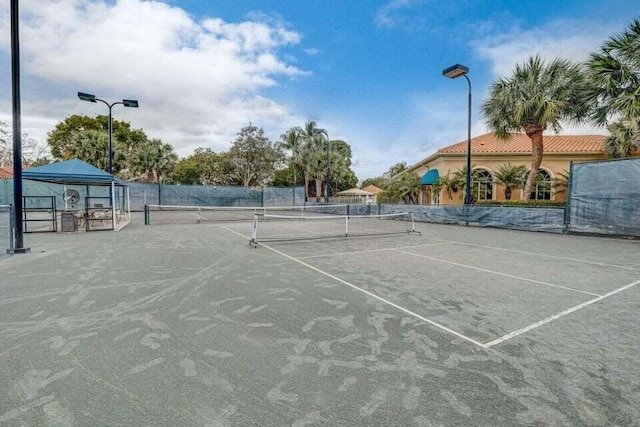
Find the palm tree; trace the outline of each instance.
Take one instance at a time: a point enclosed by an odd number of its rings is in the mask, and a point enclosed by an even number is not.
[[[553,180],[553,184],[552,184],[555,194],[561,194],[567,191],[569,185],[570,179],[570,172],[565,169],[563,172],[559,172]]]
[[[453,200],[453,193],[457,193],[461,186],[464,187],[464,180],[461,181],[459,177],[455,174],[451,177],[451,170],[447,174],[438,178],[439,187],[444,189],[450,200]]]
[[[383,195],[385,201],[392,203],[397,203],[401,202],[407,204],[417,204],[419,195],[421,188],[420,178],[415,174],[405,172],[388,181],[385,185]]]
[[[391,166],[388,172],[389,177],[392,178],[397,175],[407,170],[409,168],[408,167],[407,163],[403,161],[395,164]]]
[[[300,166],[303,172],[305,181],[305,197],[307,200],[309,193],[309,187],[311,172],[311,162],[313,159],[315,170],[317,169],[319,160],[317,152],[321,151],[322,139],[320,132],[315,121],[308,120],[301,130],[300,136],[303,141],[303,143],[300,149]],[[319,198],[318,189],[320,184],[316,183],[316,198]],[[326,153],[325,155],[325,163],[326,161]]]
[[[640,19],[635,19],[624,33],[613,36],[602,45],[600,51],[592,54],[587,64],[589,82],[591,87],[590,100],[598,103],[593,115],[597,123],[604,125],[612,118],[617,117],[632,121],[636,128],[640,119]]]
[[[634,127],[630,125],[629,121],[625,121],[619,120],[607,126],[610,134],[605,141],[604,146],[604,150],[609,157],[616,158],[625,158],[630,157],[633,150],[640,148],[640,135]]]
[[[505,187],[504,194],[506,200],[511,200],[512,190],[514,189],[523,188],[527,173],[527,168],[523,165],[519,165],[517,166],[509,164],[505,165],[501,165],[494,174],[494,180],[496,183]]]
[[[282,143],[281,146],[292,153],[289,159],[291,168],[292,166],[294,177],[294,186],[297,182],[297,178],[296,174],[297,168],[303,169],[302,148],[304,141],[302,134],[303,132],[301,128],[297,127],[292,127],[281,136]],[[307,195],[307,189],[305,186],[305,200]]]
[[[130,163],[130,172],[135,176],[142,177],[142,181],[153,183],[161,183],[165,177],[171,173],[177,161],[177,156],[173,151],[172,146],[164,143],[158,139],[147,140],[137,146],[131,156]]]
[[[635,19],[624,32],[609,39],[601,46],[600,51],[592,54],[586,64],[588,72],[590,88],[590,101],[597,103],[597,108],[594,109],[593,118],[597,124],[607,125],[611,135],[607,140],[604,147],[607,154],[613,158],[628,157],[633,148],[640,148],[640,19]]]
[[[524,197],[528,201],[543,155],[543,132],[549,128],[558,133],[561,129],[561,121],[580,123],[586,119],[591,110],[590,103],[586,101],[586,80],[579,65],[563,59],[556,59],[547,64],[538,56],[529,58],[526,63],[516,65],[513,75],[509,78],[501,78],[493,83],[489,97],[481,107],[488,125],[499,138],[507,139],[511,132],[524,131],[532,143],[531,171],[525,184]]]

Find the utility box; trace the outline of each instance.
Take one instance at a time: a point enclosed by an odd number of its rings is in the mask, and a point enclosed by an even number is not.
[[[78,231],[78,219],[74,213],[68,212],[64,212],[61,214],[62,232],[74,232]]]

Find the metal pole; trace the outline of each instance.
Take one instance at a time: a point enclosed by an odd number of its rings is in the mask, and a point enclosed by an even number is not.
[[[12,118],[13,134],[13,173],[14,195],[14,226],[15,234],[14,253],[29,253],[30,249],[24,247],[23,236],[23,194],[22,171],[21,110],[20,81],[20,60],[19,37],[19,0],[11,0],[11,41],[12,63],[12,100],[13,114]]]
[[[330,162],[331,156],[331,142],[329,138],[328,132],[324,132],[327,137],[327,168],[326,189],[326,203],[329,203],[330,189],[330,180],[331,166]]]
[[[109,142],[108,165],[108,170],[109,174],[113,175],[113,160],[112,137],[112,108],[114,104],[111,105],[107,104],[109,108],[109,121],[108,126]]]
[[[468,83],[469,90],[468,97],[468,128],[467,151],[467,157],[466,162],[467,166],[466,173],[465,198],[464,204],[467,205],[471,204],[471,114],[472,102],[471,83],[469,79],[466,74],[464,76]]]

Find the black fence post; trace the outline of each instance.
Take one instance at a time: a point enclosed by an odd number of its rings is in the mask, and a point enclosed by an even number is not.
[[[573,185],[572,184],[574,177],[574,162],[570,161],[569,179],[567,186],[567,200],[564,213],[564,233],[568,233],[570,230],[571,221],[570,217],[571,213],[571,205],[572,189]]]

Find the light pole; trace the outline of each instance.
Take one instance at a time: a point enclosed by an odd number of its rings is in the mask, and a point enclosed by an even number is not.
[[[120,104],[124,105],[126,107],[134,108],[138,108],[139,104],[137,100],[128,100],[124,99],[120,101],[112,103],[111,104],[104,100],[96,98],[95,95],[86,93],[78,92],[78,96],[81,100],[95,103],[99,101],[108,106],[109,112],[108,132],[109,138],[108,166],[108,173],[113,175],[113,145],[112,138],[113,140],[112,119],[112,110],[113,106]]]
[[[467,157],[466,176],[465,193],[464,204],[467,205],[471,204],[471,107],[472,103],[471,82],[467,75],[469,71],[469,68],[460,64],[456,64],[443,70],[442,74],[447,77],[454,79],[463,76],[467,80],[469,89],[468,96],[468,120]]]
[[[331,141],[329,137],[328,132],[324,129],[316,129],[316,134],[322,134],[326,137],[327,141],[327,171],[326,182],[325,201],[328,205],[329,202],[330,190],[330,181],[331,165],[330,161],[331,155]]]

